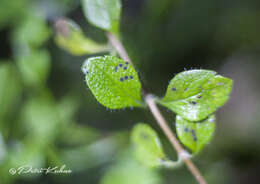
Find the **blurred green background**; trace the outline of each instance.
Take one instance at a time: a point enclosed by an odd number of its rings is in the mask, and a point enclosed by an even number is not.
[[[100,105],[94,98],[84,82],[84,76],[81,72],[81,66],[85,59],[94,55],[87,55],[79,57],[73,56],[58,47],[54,42],[55,31],[52,26],[58,17],[68,17],[81,25],[86,35],[101,43],[106,43],[104,32],[88,24],[84,17],[79,0],[0,0],[0,184],[48,184],[68,184],[72,183],[85,184],[188,184],[196,182],[184,165],[174,171],[163,169],[153,170],[143,167],[132,158],[129,136],[130,129],[138,122],[147,122],[157,130],[169,157],[176,160],[176,154],[159,128],[148,110],[138,109],[128,109],[111,111]],[[121,34],[123,41],[147,88],[158,96],[162,96],[166,90],[167,84],[174,75],[186,69],[199,68],[215,70],[219,73],[234,80],[234,86],[230,101],[217,112],[217,130],[212,141],[194,161],[210,184],[231,184],[260,183],[260,74],[259,70],[260,66],[260,0],[254,0],[197,0],[124,0],[121,24]],[[37,168],[45,168],[66,165],[66,169],[72,169],[72,174],[21,174],[11,175],[8,169],[23,166],[27,165]],[[164,114],[174,130],[174,117],[172,113],[162,108]]]

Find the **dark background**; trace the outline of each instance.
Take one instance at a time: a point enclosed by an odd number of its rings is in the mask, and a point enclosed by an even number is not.
[[[71,18],[82,27],[87,36],[101,43],[106,43],[104,32],[90,25],[84,17],[79,1],[67,0],[21,0],[17,1],[1,0],[0,5],[0,164],[0,184],[17,183],[58,183],[74,183],[95,184],[100,182],[104,176],[115,163],[125,165],[128,161],[119,161],[131,148],[129,141],[129,131],[138,122],[150,123],[159,133],[167,153],[171,158],[175,159],[176,155],[148,110],[138,109],[129,109],[117,110],[112,112],[99,104],[94,98],[84,82],[84,76],[81,72],[81,66],[85,59],[94,55],[73,56],[58,47],[54,41],[55,33],[53,27],[54,21],[61,16]],[[164,95],[167,85],[174,75],[184,70],[199,68],[214,70],[220,74],[234,79],[234,86],[229,102],[217,112],[217,130],[212,141],[194,160],[209,183],[225,183],[229,184],[260,183],[260,159],[260,84],[259,62],[260,30],[260,0],[245,0],[197,0],[124,0],[121,22],[121,32],[122,40],[136,66],[147,89],[160,97]],[[8,171],[11,168],[17,168],[23,164],[32,165],[39,168],[64,164],[74,172],[68,175],[19,175],[11,176]],[[158,180],[150,184],[191,183],[196,183],[184,165],[183,166],[175,170],[168,170],[164,169],[149,171]],[[164,114],[174,130],[174,114],[162,108]],[[39,54],[30,59],[31,51],[42,51],[46,53],[46,57]],[[5,66],[9,67],[7,78],[2,77],[1,70]],[[39,59],[48,64],[38,64],[34,69],[34,64]],[[25,23],[35,16],[40,20],[32,20],[30,24]],[[30,78],[39,76],[39,80],[31,82]],[[115,184],[129,184],[114,180]],[[23,66],[23,58],[29,65]],[[28,70],[37,71],[31,74]]]

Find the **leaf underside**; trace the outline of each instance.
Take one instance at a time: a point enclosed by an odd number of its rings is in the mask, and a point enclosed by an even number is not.
[[[197,153],[209,142],[212,137],[215,130],[215,117],[216,116],[212,115],[208,118],[199,122],[193,122],[186,120],[180,116],[178,114],[176,117],[176,127],[177,135],[181,142],[187,147],[195,153]]]
[[[213,113],[228,100],[232,87],[232,80],[221,76],[216,74],[216,72],[207,70],[189,70],[176,75],[170,82],[165,97],[158,102],[165,106],[184,118],[191,121],[198,121],[202,120],[206,118]]]
[[[118,109],[128,107],[142,107],[143,105],[141,94],[141,85],[137,74],[135,70],[132,65],[128,62],[123,61],[123,60],[113,56],[105,56],[103,57],[96,57],[88,59],[85,63],[82,69],[86,76],[86,80],[87,84],[95,97],[100,103],[107,107],[111,109]]]

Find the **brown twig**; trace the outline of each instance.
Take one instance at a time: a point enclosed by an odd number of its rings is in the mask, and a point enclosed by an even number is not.
[[[178,153],[178,157],[183,160],[186,165],[198,182],[200,184],[207,184],[207,183],[204,179],[200,173],[198,169],[189,158],[190,157],[188,153],[186,151],[181,145],[178,141],[176,137],[168,125],[168,124],[164,118],[156,105],[154,98],[151,94],[148,94],[144,96],[144,97],[147,104],[154,117],[161,128],[171,143],[173,147],[177,152]],[[112,33],[106,32],[107,36],[109,40],[112,45],[117,51],[121,58],[129,62],[133,65],[133,63],[129,57],[125,49],[118,38],[114,35]]]
[[[162,117],[161,113],[155,103],[154,98],[151,94],[147,94],[149,95],[146,95],[145,100],[157,122],[167,137],[171,143],[174,149],[177,151],[179,158],[181,158],[184,162],[190,171],[197,180],[199,184],[206,184],[206,182],[202,176],[197,168],[189,158],[189,155],[183,147],[181,146],[173,132],[171,130],[163,116]]]
[[[127,53],[125,49],[118,38],[113,34],[109,32],[106,32],[106,34],[112,46],[115,47],[115,48],[122,59],[129,62],[134,66],[133,63]]]

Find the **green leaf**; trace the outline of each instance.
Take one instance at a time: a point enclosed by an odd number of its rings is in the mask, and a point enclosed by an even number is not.
[[[198,153],[204,146],[204,145],[208,143],[212,137],[215,130],[215,117],[216,116],[212,115],[208,118],[199,122],[193,122],[186,120],[180,116],[178,114],[176,117],[176,128],[178,137],[183,144],[195,153]]]
[[[59,46],[73,55],[77,55],[92,54],[100,52],[104,52],[108,50],[108,46],[96,43],[96,42],[84,36],[83,32],[77,24],[71,20],[66,19],[63,19],[59,20],[55,23],[56,31],[55,41]]]
[[[141,95],[141,85],[139,81],[138,76],[135,70],[132,65],[128,62],[123,61],[123,60],[113,56],[107,56],[103,57],[99,57],[89,58],[84,64],[82,69],[86,76],[86,80],[87,84],[94,95],[99,102],[105,106],[111,109],[116,109],[135,106],[139,107],[143,106]]]
[[[172,161],[169,160],[164,153],[160,140],[156,132],[148,125],[143,123],[140,123],[136,125],[135,126],[133,130],[132,129],[131,140],[134,145],[134,154],[138,161],[145,165],[149,167],[168,166],[172,165]]]
[[[113,32],[114,34],[118,34],[120,21],[121,9],[121,1],[119,0],[82,0],[82,4],[84,13],[89,22],[95,26],[96,26],[107,31]]]
[[[171,81],[169,85],[165,96],[159,103],[167,107],[179,115],[190,121],[199,121],[207,117],[213,113],[227,101],[232,88],[232,80],[221,76],[216,74],[216,72],[207,70],[189,70],[181,73],[175,76]]]

